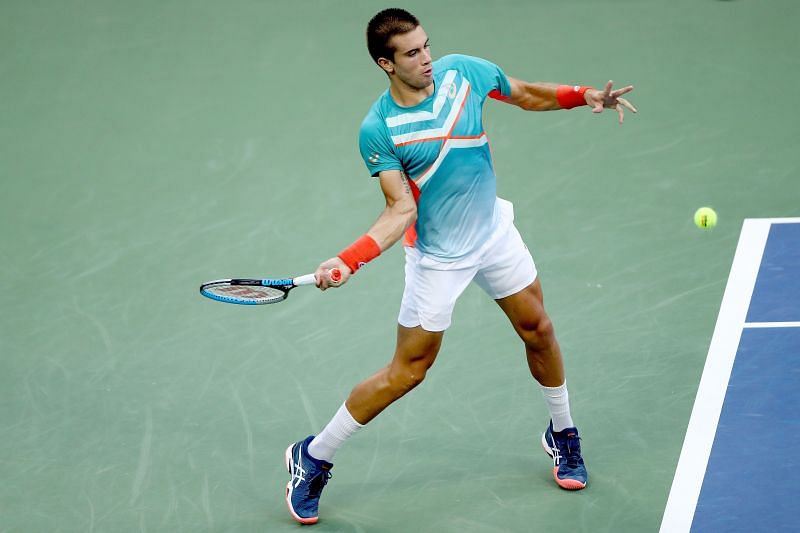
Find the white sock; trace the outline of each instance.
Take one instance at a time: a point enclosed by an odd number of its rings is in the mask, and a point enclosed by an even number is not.
[[[569,398],[566,382],[565,381],[560,387],[546,387],[540,385],[551,416],[554,432],[559,432],[566,428],[575,426],[570,415]]]
[[[332,462],[334,454],[344,443],[347,439],[363,427],[351,415],[343,403],[337,412],[320,434],[316,436],[308,446],[308,451],[311,456],[317,459]]]

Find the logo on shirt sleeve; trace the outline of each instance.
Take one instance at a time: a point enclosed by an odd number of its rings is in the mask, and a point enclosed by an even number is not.
[[[380,158],[380,154],[377,152],[373,152],[371,156],[367,159],[372,165],[376,165],[379,162]]]

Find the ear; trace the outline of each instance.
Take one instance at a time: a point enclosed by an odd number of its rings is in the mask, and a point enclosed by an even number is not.
[[[381,56],[377,61],[378,65],[389,75],[394,74],[395,69],[392,61],[387,59]]]

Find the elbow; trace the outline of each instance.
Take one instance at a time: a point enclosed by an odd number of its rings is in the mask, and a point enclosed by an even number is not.
[[[409,201],[398,202],[402,205],[397,205],[398,209],[398,213],[404,218],[406,228],[412,225],[416,221],[417,215],[417,205],[415,201],[411,200]]]

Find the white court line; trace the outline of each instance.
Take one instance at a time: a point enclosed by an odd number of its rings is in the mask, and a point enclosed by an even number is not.
[[[771,224],[770,219],[746,219],[743,224],[738,244],[712,338],[676,471],[660,528],[661,533],[688,533],[690,530],[723,404],[731,372]]]
[[[800,322],[753,322],[751,323],[745,323],[744,326],[746,328],[791,328],[800,327]]]
[[[795,217],[793,218],[779,218],[757,219],[745,219],[745,223],[748,220],[756,220],[768,222],[771,224],[782,224],[786,223],[791,224],[796,224],[800,223],[800,217]]]

